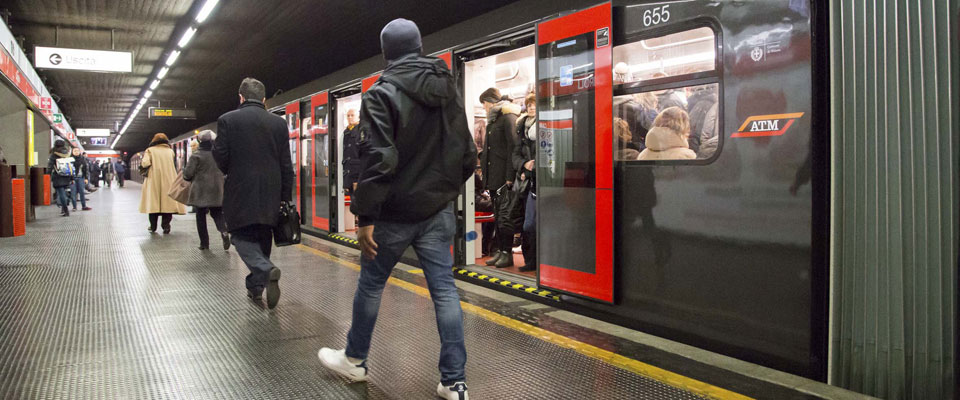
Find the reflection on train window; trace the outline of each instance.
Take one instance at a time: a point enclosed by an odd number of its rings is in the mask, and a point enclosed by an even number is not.
[[[621,95],[614,98],[614,141],[617,145],[616,160],[621,161],[644,160],[675,160],[708,159],[715,154],[719,146],[720,135],[718,83],[698,85]]]
[[[464,67],[465,84],[464,91],[466,109],[468,121],[472,122],[474,139],[479,153],[485,150],[487,114],[479,100],[480,94],[489,88],[497,88],[504,99],[509,98],[521,111],[525,113],[524,97],[534,92],[535,74],[535,46],[531,45],[494,55],[465,62]]]
[[[662,161],[705,160],[713,158],[722,147],[722,108],[716,34],[711,27],[700,27],[654,37],[645,37],[614,47],[614,141],[617,147],[615,158],[619,161]]]
[[[716,35],[710,27],[701,27],[657,37],[643,39],[615,47],[613,51],[614,67],[613,84],[630,83],[715,70],[716,55]]]

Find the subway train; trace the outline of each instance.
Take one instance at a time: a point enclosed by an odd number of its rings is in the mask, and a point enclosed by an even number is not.
[[[537,272],[524,274],[513,268],[498,269],[485,266],[483,227],[492,217],[476,210],[478,194],[472,181],[465,184],[456,205],[459,223],[454,251],[457,277],[579,313],[813,379],[826,380],[829,208],[827,22],[815,2],[788,0],[754,2],[721,0],[652,2],[630,1],[578,6],[576,11],[551,10],[542,2],[526,10],[527,22],[481,37],[450,43],[469,36],[477,24],[449,27],[442,40],[425,36],[426,51],[445,60],[457,76],[477,145],[482,152],[486,115],[477,97],[492,86],[522,108],[524,97],[533,92],[537,100]],[[350,212],[349,182],[345,178],[344,132],[351,124],[346,113],[360,109],[363,93],[379,78],[368,63],[343,70],[368,72],[339,82],[321,79],[268,101],[271,111],[286,119],[297,182],[294,194],[306,233],[355,246],[355,217]],[[621,155],[625,140],[645,148],[642,130],[633,125],[631,139],[616,138],[614,125],[641,121],[629,113],[652,108],[658,116],[664,103],[687,110],[696,131],[688,145],[694,158],[654,160]],[[188,159],[189,137],[173,145],[180,163]]]

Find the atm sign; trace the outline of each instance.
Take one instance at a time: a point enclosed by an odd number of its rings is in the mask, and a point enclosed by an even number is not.
[[[781,136],[801,117],[805,114],[803,113],[789,113],[787,114],[777,114],[752,116],[746,119],[737,132],[731,135],[731,138]]]

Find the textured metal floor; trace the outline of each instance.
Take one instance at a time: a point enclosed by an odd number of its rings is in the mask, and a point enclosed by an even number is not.
[[[386,288],[370,358],[371,382],[350,385],[321,368],[315,353],[322,346],[344,346],[357,271],[298,247],[276,249],[273,260],[284,270],[280,305],[272,311],[254,305],[246,299],[243,282],[246,269],[233,251],[198,251],[193,214],[175,217],[172,235],[148,234],[146,217],[137,213],[139,186],[132,182],[124,189],[102,189],[91,196],[92,211],[75,213],[71,218],[60,218],[53,206],[38,208],[38,220],[28,225],[27,236],[0,240],[0,358],[0,398],[99,398],[284,399],[307,398],[340,399],[432,399],[439,375],[436,369],[439,344],[430,300],[393,284]],[[474,399],[681,399],[699,397],[469,313],[465,315],[468,384]],[[220,239],[213,237],[210,246],[217,248]]]

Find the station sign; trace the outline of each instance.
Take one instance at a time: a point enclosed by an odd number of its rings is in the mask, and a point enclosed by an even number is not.
[[[196,111],[193,109],[174,109],[168,108],[150,107],[148,110],[148,118],[155,119],[196,119]]]
[[[47,47],[36,46],[35,51],[35,67],[46,69],[59,69],[102,72],[131,72],[133,64],[132,52],[94,50]]]
[[[86,129],[82,128],[77,130],[77,136],[82,137],[105,137],[111,135],[111,131],[108,129]]]
[[[56,124],[62,124],[63,122],[63,114],[61,113],[54,113],[53,116],[53,122]]]
[[[89,139],[89,144],[93,146],[107,146],[108,138],[106,137],[93,137]]]

